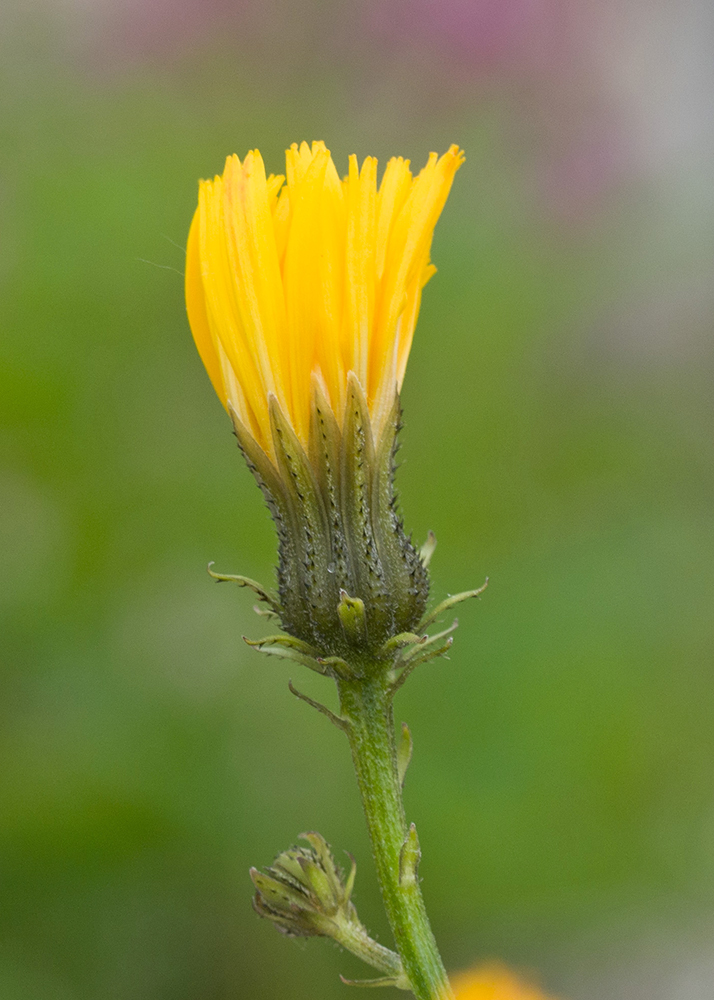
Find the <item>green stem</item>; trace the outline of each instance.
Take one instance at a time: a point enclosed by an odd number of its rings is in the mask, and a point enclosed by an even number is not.
[[[362,924],[354,921],[344,921],[338,925],[334,938],[340,945],[366,963],[388,976],[398,979],[403,975],[403,968],[399,955],[372,939]]]
[[[342,714],[349,722],[348,735],[386,912],[405,971],[417,1000],[453,1000],[453,994],[427,917],[418,879],[400,874],[400,855],[408,834],[397,767],[393,713],[388,681],[382,669],[358,680],[340,680],[338,684]]]

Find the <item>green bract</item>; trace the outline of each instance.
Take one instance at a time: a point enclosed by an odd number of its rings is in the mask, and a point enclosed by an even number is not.
[[[323,657],[339,657],[348,661],[376,654],[391,637],[415,630],[424,614],[430,590],[426,565],[406,533],[397,512],[393,481],[400,413],[398,396],[380,441],[375,444],[367,405],[356,377],[349,376],[348,397],[342,433],[320,389],[314,391],[309,453],[304,449],[275,399],[271,398],[270,415],[277,470],[234,414],[234,425],[239,444],[261,488],[276,525],[279,542],[278,598],[272,604],[285,631]]]

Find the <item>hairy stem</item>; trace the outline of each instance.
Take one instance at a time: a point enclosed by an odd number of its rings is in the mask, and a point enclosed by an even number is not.
[[[393,715],[388,682],[382,670],[356,680],[340,680],[338,684],[343,718],[349,719],[348,734],[385,908],[411,989],[418,1000],[453,1000],[453,994],[427,916],[418,880],[399,860],[408,835],[398,774]]]
[[[403,973],[403,968],[399,955],[372,939],[364,927],[358,923],[346,921],[339,926],[334,938],[340,945],[365,962],[386,975],[399,979]]]

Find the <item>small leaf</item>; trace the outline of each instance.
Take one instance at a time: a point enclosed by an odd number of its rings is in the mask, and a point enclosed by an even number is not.
[[[399,877],[400,885],[404,887],[413,886],[417,884],[417,875],[418,865],[421,858],[421,853],[415,824],[412,822],[400,852],[399,863]]]
[[[428,567],[436,547],[437,543],[436,535],[430,530],[428,533],[427,538],[421,547],[419,554],[424,567]]]
[[[324,715],[338,728],[345,732],[349,732],[349,724],[348,720],[334,713],[324,705],[299,692],[293,685],[291,680],[288,684],[289,689],[294,696],[303,701]]]
[[[413,743],[410,731],[406,722],[402,722],[401,736],[397,751],[397,763],[399,783],[403,786],[406,773],[409,764],[411,760],[413,749]]]
[[[349,851],[347,853],[351,863],[350,871],[345,882],[344,893],[346,903],[350,901],[355,882],[356,872],[356,861],[353,855]]]
[[[370,988],[375,987],[394,987],[405,990],[409,990],[410,986],[405,984],[405,977],[395,977],[389,976],[372,979],[352,980],[346,978],[340,974],[340,979],[343,984],[351,986],[364,987]]]

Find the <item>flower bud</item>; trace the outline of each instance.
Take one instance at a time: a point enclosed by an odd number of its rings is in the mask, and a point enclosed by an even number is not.
[[[324,839],[316,832],[301,835],[311,846],[307,848],[295,846],[279,854],[272,865],[261,872],[253,867],[249,873],[257,890],[252,903],[258,914],[271,920],[280,931],[291,936],[321,936],[338,937],[344,923],[359,923],[356,912],[350,899],[355,869],[354,863],[346,882],[336,864]]]
[[[284,934],[292,936],[320,936],[329,937],[384,975],[378,980],[363,981],[372,985],[389,985],[404,990],[411,989],[399,955],[372,939],[359,919],[351,898],[356,868],[354,860],[346,880],[334,860],[328,845],[319,833],[307,833],[300,836],[310,844],[310,848],[294,847],[281,853],[270,867],[261,872],[254,868],[249,872],[257,890],[252,903],[258,915],[268,919]]]

